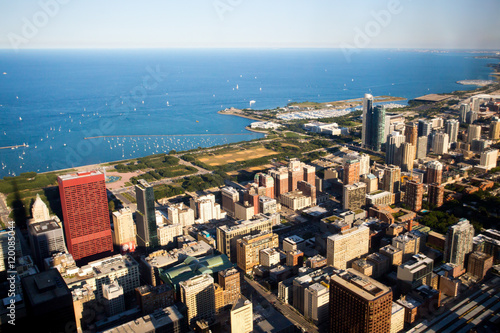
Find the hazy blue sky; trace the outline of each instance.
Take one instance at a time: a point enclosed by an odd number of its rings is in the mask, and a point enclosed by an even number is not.
[[[500,0],[383,0],[167,0],[0,0],[0,48],[68,48],[83,47],[87,48],[190,47],[343,47],[352,46],[390,48],[500,48]],[[373,13],[388,9],[393,8],[388,24],[376,23]],[[59,7],[47,15],[42,8],[43,3],[58,3]],[[370,36],[364,38],[359,36],[359,31],[368,31]],[[37,31],[28,29],[33,23]],[[391,2],[400,4],[392,7]]]

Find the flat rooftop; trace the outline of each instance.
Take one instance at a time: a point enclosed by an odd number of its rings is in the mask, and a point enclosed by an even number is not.
[[[304,241],[304,239],[296,235],[292,235],[284,239],[283,241],[285,241],[291,244],[296,244],[300,243]]]
[[[38,234],[55,230],[62,229],[60,225],[54,220],[48,220],[46,221],[30,223],[28,228],[32,229]]]
[[[391,292],[391,288],[386,286],[379,282],[362,274],[351,268],[346,271],[343,271],[337,275],[332,275],[331,281],[336,283],[355,293],[365,299],[369,301],[374,300],[379,297],[386,294],[386,293]]]
[[[449,99],[453,97],[453,95],[443,95],[433,94],[429,94],[419,97],[415,98],[414,100],[418,101],[429,102],[440,102]]]
[[[58,177],[62,180],[65,180],[76,179],[84,177],[94,176],[98,175],[102,175],[104,174],[100,171],[98,170],[94,170],[92,171],[84,172],[80,172],[71,174],[61,175]]]
[[[186,247],[182,249],[174,249],[170,251],[162,250],[156,251],[147,256],[148,257],[141,258],[141,260],[151,266],[160,267],[164,267],[170,265],[176,264],[179,260],[179,256],[185,255],[186,256],[197,257],[208,253],[213,249],[210,245],[202,241],[199,241],[192,245]]]

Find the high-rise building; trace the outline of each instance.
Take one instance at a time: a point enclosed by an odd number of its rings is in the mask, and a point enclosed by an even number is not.
[[[366,189],[367,194],[371,193],[378,190],[378,177],[370,173],[369,174],[363,175],[360,179],[360,181],[365,183],[367,186],[367,191]]]
[[[422,118],[418,123],[418,135],[419,137],[423,136],[427,136],[427,137],[431,134],[432,130],[432,121],[428,120],[423,120]]]
[[[289,181],[288,168],[284,167],[282,167],[277,169],[268,171],[270,172],[268,173],[273,177],[275,186],[275,196],[277,199],[281,195],[285,193],[289,192]]]
[[[360,208],[365,205],[366,199],[366,183],[358,182],[351,185],[343,185],[343,197],[342,199],[343,209],[355,210]]]
[[[215,202],[215,194],[207,194],[207,195],[191,197],[190,200],[190,206],[194,211],[195,218],[197,223],[205,223],[213,220],[217,220],[221,219],[221,213],[219,204]]]
[[[406,138],[398,132],[393,132],[387,137],[386,148],[386,164],[390,164],[399,165],[401,164],[401,156],[402,158],[401,146]]]
[[[447,262],[465,267],[465,260],[467,255],[473,250],[473,246],[474,228],[467,219],[461,218],[458,223],[450,227],[447,232],[446,236],[444,256],[444,260]]]
[[[468,260],[467,273],[478,280],[482,280],[485,276],[488,271],[493,265],[493,256],[479,251],[475,251],[470,254]]]
[[[405,312],[405,308],[394,301],[392,304],[391,323],[391,328],[390,333],[398,333],[403,331],[404,327]]]
[[[204,319],[209,321],[215,318],[215,292],[214,279],[208,274],[202,274],[187,280],[179,282],[181,301],[186,305],[188,321],[190,325],[194,324],[197,320]]]
[[[304,181],[312,185],[315,185],[316,179],[316,169],[315,167],[310,165],[304,164],[303,167],[303,174],[304,172],[303,181]]]
[[[385,120],[385,132],[384,139],[382,143],[385,144],[386,142],[387,136],[391,133],[395,131],[401,133],[405,133],[405,129],[406,125],[404,116],[401,114],[390,114],[386,113]]]
[[[303,163],[299,162],[301,161],[295,158],[291,158],[288,165],[289,179],[289,186],[288,191],[292,191],[297,189],[297,184],[298,182],[303,180],[304,176]]]
[[[180,224],[164,224],[162,225],[158,225],[157,229],[157,233],[158,241],[159,246],[170,247],[170,248],[175,247],[176,238],[183,235],[183,226]]]
[[[236,189],[232,187],[226,186],[221,190],[222,198],[222,209],[227,212],[230,216],[234,216],[235,210],[235,205],[239,200],[239,193]],[[274,192],[274,188],[273,186],[273,190]],[[274,194],[273,192],[273,196],[274,198]]]
[[[398,266],[397,273],[397,278],[400,285],[402,291],[406,293],[424,284],[429,286],[431,283],[432,274],[433,270],[433,260],[429,258],[422,254],[414,254],[411,259]]]
[[[132,215],[132,211],[128,208],[123,208],[118,211],[113,212],[112,216],[113,224],[113,244],[118,247],[122,253],[129,252],[134,252],[136,247],[136,231]]]
[[[455,119],[449,119],[446,121],[445,128],[445,133],[447,133],[449,137],[449,142],[450,144],[457,143],[458,134],[460,122]]]
[[[275,248],[279,246],[279,239],[278,235],[273,233],[269,231],[261,231],[260,233],[253,235],[249,235],[242,238],[237,241],[237,263],[239,268],[246,273],[250,273],[254,266],[258,265],[259,263],[260,250],[267,248]]]
[[[235,303],[232,308],[230,312],[231,329],[231,333],[248,333],[253,332],[253,307],[252,302],[245,298],[244,296],[240,295],[239,299]]]
[[[371,146],[372,150],[377,151],[381,151],[381,146],[384,140],[385,134],[385,106],[379,105],[374,108],[372,121],[371,140]]]
[[[416,158],[419,159],[425,158],[427,154],[428,144],[428,137],[426,136],[419,136],[417,140],[417,151]]]
[[[50,215],[49,210],[47,206],[42,200],[39,195],[40,194],[37,194],[31,210],[32,214],[32,221],[30,222],[40,222],[50,220]]]
[[[144,285],[135,289],[136,298],[137,302],[141,309],[142,314],[145,315],[152,313],[158,309],[162,309],[174,304],[175,300],[175,291],[171,285],[167,284],[161,284],[163,285],[156,286]]]
[[[448,134],[444,133],[436,133],[433,140],[432,145],[433,143],[433,150],[434,154],[441,155],[448,153],[449,145],[449,138]]]
[[[382,184],[383,186],[382,190],[390,192],[395,194],[400,192],[401,186],[401,170],[398,166],[392,165],[387,165],[384,169],[383,180]]]
[[[311,205],[316,205],[317,201],[317,189],[315,185],[313,184],[308,183],[304,181],[299,181],[297,185],[299,191],[300,191],[306,196],[311,198]]]
[[[363,111],[362,116],[363,114],[362,129],[362,143],[364,147],[371,147],[371,128],[373,109],[373,96],[369,94],[365,94],[363,102]]]
[[[470,110],[472,111],[467,112],[466,117],[466,123],[469,124],[473,124],[478,118],[478,112],[474,111]]]
[[[368,154],[355,152],[351,152],[344,155],[343,158],[344,166],[347,161],[354,160],[358,160],[360,164],[359,167],[359,176],[361,176],[370,173],[370,157]]]
[[[348,160],[344,163],[343,174],[343,183],[344,185],[348,185],[353,184],[359,182],[360,168],[360,161],[358,160]]]
[[[435,183],[433,184],[429,184],[428,187],[428,203],[436,207],[439,207],[443,205],[444,191],[444,185],[439,185]]]
[[[489,170],[496,167],[497,165],[499,150],[497,149],[489,149],[482,152],[481,151],[480,158],[480,167],[482,167],[487,170]]]
[[[459,119],[459,123],[464,124],[462,123],[466,123],[466,118],[467,114],[470,110],[470,105],[468,104],[460,104]]]
[[[368,333],[376,332],[385,333],[389,333],[391,324],[392,300],[392,289],[360,273],[353,269],[348,270],[332,276],[330,282],[330,300],[329,304],[330,320],[330,332],[345,332]]]
[[[442,180],[443,166],[439,161],[430,161],[427,165],[426,179],[426,183],[429,184],[435,183],[437,184],[441,184]]]
[[[241,280],[240,272],[235,268],[231,268],[221,271],[219,271],[218,276],[219,285],[223,288],[224,300],[224,305],[234,304],[238,299],[240,295],[241,288],[240,287],[240,278]]]
[[[265,196],[272,198],[276,197],[275,196],[275,191],[274,180],[272,176],[262,173],[257,173],[254,178],[255,183],[260,187],[264,187],[266,192]],[[233,192],[232,196],[232,200],[234,200],[235,199],[234,192]],[[237,197],[236,201],[238,201]],[[224,203],[223,201],[223,205],[224,207]]]
[[[56,220],[46,220],[48,221],[34,222],[30,223],[28,227],[31,251],[34,261],[41,270],[44,266],[43,262],[45,258],[49,258],[53,254],[61,252],[66,252],[66,248],[65,244],[63,231],[61,226]],[[15,256],[20,256],[17,252]]]
[[[27,317],[24,321],[16,322],[16,331],[27,332],[32,330],[36,326],[36,331],[43,332],[62,332],[66,331],[68,323],[75,323],[75,317],[73,309],[73,300],[71,292],[68,287],[64,282],[58,270],[54,269],[49,270],[33,275],[26,276],[21,280],[24,299],[26,306]],[[28,326],[23,328],[24,325]]]
[[[404,171],[409,171],[413,170],[414,162],[416,155],[416,146],[410,143],[406,142],[402,144],[401,149],[402,154],[401,163],[401,169]]]
[[[406,188],[404,200],[405,204],[409,206],[411,210],[418,212],[422,209],[423,191],[424,193],[423,184],[413,180],[411,180],[406,183]]]
[[[108,204],[104,174],[99,171],[93,171],[59,176],[58,181],[63,217],[65,236],[68,250],[76,261],[93,255],[109,252],[113,250],[111,229],[109,215]]]
[[[327,265],[340,269],[345,269],[351,266],[352,261],[353,261],[368,253],[369,249],[369,237],[370,231],[368,227],[364,226],[354,227],[341,232],[341,233],[330,236],[327,239]]]
[[[495,140],[500,139],[500,119],[495,117],[490,124],[489,133],[489,138],[493,140]]]
[[[410,122],[412,123],[407,123],[405,126],[405,142],[409,143],[415,146],[416,147],[417,146],[418,130],[418,126],[416,123]]]
[[[472,97],[471,99],[470,106],[470,110],[477,112],[479,112],[481,101],[482,100],[478,97]]]
[[[194,210],[182,203],[177,204],[169,205],[167,210],[168,212],[168,219],[171,224],[180,224],[184,227],[194,224]]]
[[[122,288],[117,281],[112,281],[111,283],[102,285],[103,301],[105,310],[108,317],[116,315],[125,311],[125,305],[124,292]]]
[[[226,225],[217,227],[217,250],[222,253],[228,256],[232,262],[237,262],[237,240],[242,238],[250,234],[255,231],[272,231],[273,220],[269,218],[262,218],[254,221],[242,221],[233,226]]]
[[[146,249],[151,250],[158,246],[157,229],[156,218],[154,204],[155,200],[153,186],[146,181],[141,179],[135,187],[137,204],[136,220],[137,230],[137,237],[138,245]]]
[[[328,320],[329,314],[329,288],[324,285],[320,283],[314,283],[304,290],[304,316],[308,319],[312,320],[315,324],[322,323]]]
[[[401,255],[401,259],[403,263],[411,259],[414,255],[419,253],[425,244],[425,234],[412,231],[404,234],[397,236],[392,239],[392,246],[402,251]],[[387,255],[386,253],[383,254]]]
[[[481,135],[481,126],[479,125],[469,125],[468,130],[467,137],[467,141],[469,144],[473,142],[473,140],[480,139]]]

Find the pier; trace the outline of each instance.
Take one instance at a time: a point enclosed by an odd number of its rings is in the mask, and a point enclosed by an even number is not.
[[[2,149],[15,149],[23,147],[28,147],[28,145],[24,144],[20,145],[16,145],[10,146],[0,147],[0,151]]]
[[[250,135],[253,133],[243,133],[221,134],[211,134],[205,133],[203,134],[181,134],[159,135],[117,135],[103,136],[87,137],[83,138],[86,140],[104,138],[127,138],[146,137],[172,137],[193,136],[233,136]]]

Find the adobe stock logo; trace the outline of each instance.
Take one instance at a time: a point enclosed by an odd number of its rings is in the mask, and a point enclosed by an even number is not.
[[[18,52],[19,48],[27,44],[39,34],[40,30],[47,26],[54,17],[58,15],[61,9],[61,6],[68,4],[71,0],[40,0],[38,3],[40,9],[34,13],[30,19],[23,17],[21,30],[19,34],[12,32],[8,33],[7,37],[9,40],[12,48]]]
[[[240,6],[243,2],[243,0],[217,0],[213,2],[213,6],[219,17],[222,22],[227,12],[232,12],[236,7]]]
[[[354,28],[354,36],[352,44],[346,43],[342,43],[340,46],[348,63],[351,62],[351,56],[355,53],[359,53],[361,49],[368,47],[372,41],[382,33],[384,29],[388,27],[392,23],[394,15],[398,15],[404,10],[400,0],[389,0],[386,8],[378,11],[371,11],[370,15],[373,19],[367,22],[363,28],[358,27]]]

